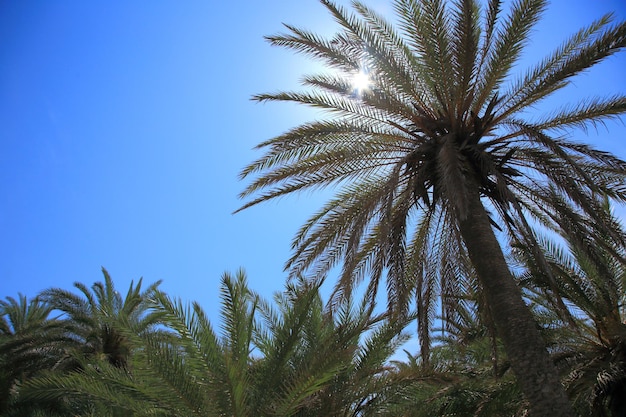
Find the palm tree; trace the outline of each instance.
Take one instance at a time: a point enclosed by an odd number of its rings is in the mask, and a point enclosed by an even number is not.
[[[539,116],[531,111],[534,105],[569,84],[573,77],[622,49],[626,43],[626,23],[613,23],[609,14],[571,36],[557,50],[517,78],[511,72],[547,2],[543,0],[519,0],[513,3],[507,16],[502,16],[501,1],[458,0],[448,4],[441,0],[397,0],[393,2],[400,31],[361,2],[352,2],[356,14],[322,0],[342,29],[330,39],[287,25],[288,33],[268,37],[270,42],[323,61],[332,70],[303,78],[308,91],[255,95],[256,100],[296,102],[327,111],[328,119],[306,123],[259,145],[267,153],[241,171],[241,178],[254,177],[241,196],[246,197],[259,193],[240,210],[264,201],[298,191],[339,184],[337,194],[299,230],[293,242],[294,253],[286,265],[293,275],[311,273],[319,279],[341,261],[343,266],[336,294],[346,294],[367,275],[369,293],[374,294],[382,277],[386,275],[389,307],[401,313],[414,294],[419,305],[437,290],[455,284],[457,260],[467,251],[481,288],[533,416],[563,416],[573,414],[557,374],[506,261],[496,230],[533,240],[528,219],[558,210],[550,199],[554,187],[592,220],[595,230],[612,230],[601,210],[600,194],[624,202],[625,161],[569,139],[562,134],[620,116],[626,109],[625,95],[585,100]],[[354,90],[352,78],[365,71],[370,79],[370,88]]]
[[[38,298],[29,299],[21,293],[18,298],[8,297],[4,300],[0,300],[0,416],[53,415],[66,409],[62,401],[44,402],[21,401],[19,394],[20,385],[37,375],[46,370],[54,369],[66,354],[65,348],[68,341],[64,334],[64,327],[62,322],[50,317],[51,307]]]
[[[381,395],[384,406],[373,416],[393,416],[420,417],[441,416],[512,417],[525,416],[528,407],[522,396],[511,372],[504,372],[494,375],[490,357],[491,349],[489,338],[481,338],[463,346],[456,344],[442,344],[433,348],[432,366],[428,368],[421,367],[417,358],[409,356],[408,362],[395,362],[396,369],[388,376],[388,385]]]
[[[331,416],[355,416],[374,415],[383,405],[378,395],[388,385],[387,374],[389,358],[408,337],[401,332],[415,316],[409,314],[401,320],[391,320],[385,315],[372,317],[372,306],[366,297],[357,308],[351,299],[344,299],[339,306],[328,305],[324,307],[317,285],[310,285],[300,280],[298,285],[288,284],[286,291],[275,295],[274,305],[262,302],[259,306],[264,325],[260,326],[256,342],[263,359],[257,379],[257,387],[261,388],[260,395],[264,396],[282,385],[294,386],[311,380],[311,373],[326,371],[327,379],[314,390],[294,415],[300,417]],[[281,389],[276,391],[280,398],[284,398],[285,392]],[[294,332],[294,326],[287,323],[299,323]]]
[[[250,415],[249,399],[250,393],[250,370],[254,364],[252,338],[257,299],[249,289],[243,273],[234,278],[226,273],[222,278],[221,290],[222,306],[222,335],[217,334],[203,310],[197,303],[187,305],[160,292],[153,294],[152,305],[161,315],[165,328],[163,332],[138,334],[125,327],[121,332],[133,345],[139,347],[130,359],[131,373],[117,367],[108,360],[96,361],[97,366],[83,366],[80,372],[73,372],[68,375],[49,375],[30,382],[27,393],[35,398],[52,397],[67,395],[74,399],[89,398],[90,403],[103,409],[124,409],[127,415],[140,416],[148,415],[167,416],[187,415],[191,416]]]
[[[554,351],[558,358],[569,370],[566,379],[566,386],[574,402],[576,409],[581,415],[598,416],[620,416],[626,414],[626,247],[612,242],[608,233],[600,240],[591,237],[583,226],[585,221],[571,221],[580,215],[570,206],[564,202],[559,216],[554,216],[555,228],[563,239],[565,247],[545,237],[540,242],[559,292],[576,312],[577,325],[574,329],[564,325],[564,318],[552,315],[554,323],[561,323],[560,328],[555,329],[559,334]],[[539,288],[548,286],[548,278],[528,255],[528,249],[522,246],[521,257],[526,259],[527,271],[521,279]],[[608,201],[603,209],[610,219],[610,208]],[[544,302],[544,311],[550,312],[550,306]]]
[[[499,340],[494,337],[489,318],[484,316],[479,309],[478,295],[475,294],[458,304],[457,316],[453,317],[437,317],[443,326],[434,331],[435,345],[429,352],[428,366],[424,366],[423,351],[416,357],[405,351],[407,359],[403,361],[397,360],[392,361],[393,368],[387,375],[387,385],[380,395],[383,405],[376,415],[383,416],[396,416],[400,415],[409,417],[458,415],[469,416],[526,416],[527,404],[523,399],[510,369],[510,364]]]
[[[376,378],[383,372],[385,362],[403,340],[400,331],[407,323],[369,317],[371,309],[364,304],[359,310],[342,303],[336,316],[331,317],[323,306],[317,287],[291,287],[277,297],[275,307],[261,299],[248,288],[244,272],[235,275],[223,274],[221,286],[221,332],[217,333],[198,303],[188,305],[160,293],[155,295],[156,304],[172,334],[166,339],[161,332],[133,336],[133,331],[125,332],[136,346],[141,346],[131,359],[131,373],[116,367],[104,359],[93,361],[79,371],[63,375],[49,375],[32,380],[27,385],[27,395],[31,398],[56,398],[61,395],[84,402],[85,398],[104,415],[111,409],[123,409],[122,415],[193,416],[294,416],[303,417],[324,415],[343,416],[357,415],[371,405],[372,397],[385,381]]]
[[[125,298],[116,290],[113,282],[106,269],[102,268],[105,282],[95,282],[90,289],[80,281],[73,284],[79,291],[81,295],[59,288],[52,288],[42,292],[41,297],[54,309],[64,313],[68,337],[74,341],[75,353],[79,353],[81,357],[103,357],[112,365],[121,368],[127,367],[132,348],[127,336],[120,330],[130,328],[138,334],[154,330],[160,321],[159,315],[151,311],[152,296],[160,284],[160,280],[141,291],[142,279],[135,286],[132,281]],[[80,360],[74,354],[64,366],[70,369],[75,366],[80,366]]]

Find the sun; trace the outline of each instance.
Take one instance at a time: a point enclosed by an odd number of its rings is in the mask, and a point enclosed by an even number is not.
[[[371,83],[371,79],[367,73],[363,71],[359,71],[359,72],[352,75],[351,82],[353,88],[356,92],[360,93],[370,88]]]

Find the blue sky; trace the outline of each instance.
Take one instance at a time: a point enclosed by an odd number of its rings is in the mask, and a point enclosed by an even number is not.
[[[238,171],[261,154],[251,149],[258,143],[314,116],[307,109],[281,104],[257,104],[249,100],[252,94],[297,88],[299,78],[317,68],[311,62],[288,51],[270,47],[262,37],[282,31],[281,21],[329,34],[336,27],[324,7],[315,0],[211,1],[55,1],[0,2],[0,253],[0,298],[20,292],[30,296],[51,286],[69,289],[75,280],[89,284],[101,279],[100,266],[107,267],[120,291],[142,276],[148,284],[163,278],[165,291],[186,300],[198,300],[210,313],[217,308],[219,278],[223,272],[245,267],[251,287],[267,297],[284,286],[283,264],[289,255],[290,241],[300,224],[323,202],[323,196],[307,193],[258,206],[232,216],[241,203],[236,196],[246,185],[237,179]],[[577,29],[608,11],[615,11],[618,19],[626,19],[625,0],[555,0],[535,33],[528,57],[532,62],[541,58]],[[626,53],[622,53],[580,78],[569,93],[576,97],[626,91]],[[621,123],[609,123],[607,130],[577,136],[626,159],[626,128]],[[391,10],[388,0],[367,2],[383,13]],[[559,100],[572,100],[572,95],[559,95]]]

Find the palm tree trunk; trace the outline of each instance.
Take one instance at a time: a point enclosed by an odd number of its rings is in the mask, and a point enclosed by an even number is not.
[[[509,269],[500,245],[491,226],[488,215],[477,192],[468,199],[468,216],[459,222],[460,231],[481,284],[487,302],[490,306],[498,334],[503,343],[519,385],[530,406],[530,417],[570,417],[574,415],[566,393],[560,381],[556,368],[550,358],[531,312],[523,301],[521,289],[517,285]]]

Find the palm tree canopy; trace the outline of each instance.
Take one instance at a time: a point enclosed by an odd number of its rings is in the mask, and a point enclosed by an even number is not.
[[[62,321],[50,317],[53,308],[36,297],[29,300],[26,296],[19,294],[18,298],[8,297],[4,300],[0,300],[0,415],[35,415],[38,411],[45,415],[52,415],[56,411],[62,412],[61,402],[22,401],[19,395],[21,384],[44,371],[55,368],[63,359],[66,353],[65,348],[69,342],[65,334],[65,325]]]
[[[151,309],[153,302],[152,298],[161,281],[155,282],[142,291],[142,279],[136,285],[132,281],[124,298],[116,289],[112,280],[106,269],[102,268],[104,282],[95,282],[90,288],[80,282],[75,282],[74,287],[79,290],[79,294],[59,288],[52,288],[42,292],[41,297],[55,309],[64,313],[68,328],[68,335],[77,343],[77,350],[81,350],[88,355],[104,355],[114,366],[125,367],[131,352],[131,347],[120,329],[131,328],[136,334],[153,330],[160,321],[160,315]]]
[[[239,174],[253,179],[240,197],[252,197],[241,209],[293,192],[335,185],[340,187],[333,198],[300,229],[292,244],[294,252],[286,266],[293,276],[308,272],[320,278],[341,261],[344,269],[337,288],[340,294],[369,274],[371,293],[375,292],[380,278],[385,272],[391,306],[404,303],[414,284],[405,279],[408,267],[433,269],[425,275],[443,279],[438,289],[455,287],[444,280],[462,275],[457,269],[464,252],[456,223],[467,217],[469,198],[477,191],[491,210],[492,225],[512,233],[530,234],[526,218],[530,215],[542,219],[557,209],[550,199],[556,189],[600,226],[610,230],[609,220],[601,214],[599,194],[624,202],[626,163],[612,155],[573,140],[570,133],[620,117],[626,109],[626,95],[618,93],[611,96],[589,98],[540,114],[529,110],[555,92],[568,86],[574,77],[622,49],[626,43],[626,22],[615,23],[610,13],[569,37],[557,50],[520,75],[512,70],[524,52],[531,30],[547,6],[545,0],[517,0],[505,16],[499,0],[491,0],[484,4],[476,0],[394,0],[398,29],[361,2],[352,2],[355,14],[326,0],[322,1],[342,29],[330,39],[286,24],[288,33],[267,37],[271,44],[291,49],[323,62],[331,71],[304,77],[305,91],[255,95],[256,101],[283,101],[300,103],[324,110],[330,117],[306,123],[258,145],[266,153]],[[355,90],[351,77],[365,71],[370,80],[368,88]]]
[[[556,218],[564,245],[546,237],[539,239],[559,291],[576,313],[578,325],[574,330],[569,327],[559,326],[562,321],[545,301],[539,303],[557,335],[554,351],[560,363],[568,368],[568,375],[564,381],[574,404],[581,415],[623,415],[626,409],[626,247],[591,239],[579,221],[571,221],[572,216],[578,215],[571,206],[564,206],[561,216]],[[525,258],[527,268],[521,278],[523,282],[533,288],[540,288],[548,285],[546,276],[525,250],[518,253]],[[612,216],[608,202],[604,208],[607,216]]]
[[[17,300],[13,297],[6,297],[6,300],[0,300],[0,334],[7,335],[16,335],[39,327],[47,320],[49,315],[52,310],[50,306],[43,303],[39,299],[35,298],[29,301],[25,295],[19,294]]]
[[[136,334],[129,328],[125,333],[139,349],[131,358],[130,372],[114,366],[106,360],[90,359],[91,366],[83,366],[81,370],[63,375],[49,374],[30,381],[26,388],[26,398],[49,399],[61,396],[111,409],[115,407],[125,410],[123,415],[256,416],[285,416],[356,415],[385,383],[377,377],[384,372],[384,363],[400,344],[406,340],[401,331],[412,317],[408,315],[404,321],[371,316],[367,302],[357,309],[347,300],[336,315],[325,309],[316,286],[291,286],[283,293],[277,294],[275,307],[263,300],[248,288],[245,274],[240,270],[236,275],[223,274],[221,284],[220,332],[216,330],[198,303],[185,304],[160,292],[154,295],[155,306],[162,314],[164,324],[171,333],[166,337],[161,333]]]

